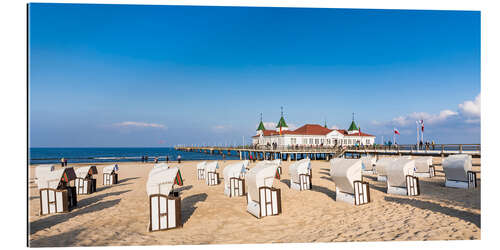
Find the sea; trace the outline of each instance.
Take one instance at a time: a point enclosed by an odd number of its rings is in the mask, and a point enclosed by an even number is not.
[[[182,160],[222,160],[223,156],[219,154],[210,154],[195,152],[178,151],[173,148],[167,147],[163,148],[157,147],[145,148],[147,147],[118,147],[114,148],[110,147],[93,147],[85,148],[81,147],[75,148],[60,148],[38,147],[29,148],[29,160],[30,164],[58,164],[63,157],[68,160],[68,164],[73,163],[124,162],[142,162],[142,156],[148,156],[148,161],[153,162],[156,156],[161,161],[165,161],[168,155],[170,161],[176,160],[178,155],[180,155]],[[225,159],[230,160],[239,160],[239,154],[232,150],[231,156],[226,155]]]

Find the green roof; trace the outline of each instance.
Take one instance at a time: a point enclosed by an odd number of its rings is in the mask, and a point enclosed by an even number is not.
[[[348,130],[348,131],[359,130],[354,121],[352,121],[352,122]]]
[[[261,121],[257,129],[257,131],[261,130],[265,130],[265,128],[263,122]]]
[[[279,121],[276,127],[276,128],[283,127],[288,127],[283,117],[284,116],[282,116]]]

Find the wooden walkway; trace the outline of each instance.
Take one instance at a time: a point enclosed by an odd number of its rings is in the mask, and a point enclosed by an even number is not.
[[[359,157],[363,155],[403,155],[426,156],[445,157],[452,154],[468,154],[475,158],[480,158],[481,154],[481,149],[480,144],[437,144],[437,145],[421,148],[414,145],[381,146],[339,147],[279,147],[275,148],[264,146],[236,146],[232,147],[208,146],[175,146],[176,150],[192,152],[200,152],[210,154],[218,154],[231,155],[233,151],[240,155],[240,159],[248,159],[251,157],[258,160],[268,159],[296,160],[302,159],[307,157],[313,160],[327,160],[338,157]]]

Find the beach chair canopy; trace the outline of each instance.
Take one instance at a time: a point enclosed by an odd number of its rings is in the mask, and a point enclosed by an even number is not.
[[[259,198],[259,187],[272,187],[277,170],[278,166],[277,164],[270,163],[266,163],[256,166],[249,170],[245,177],[245,180],[248,185],[248,193],[252,200],[258,202]]]
[[[219,168],[218,161],[213,161],[215,162],[212,162],[205,164],[205,172],[215,172],[217,168],[218,170]]]
[[[401,187],[406,187],[406,175],[413,175],[415,167],[415,160],[411,159],[401,158],[393,161],[385,168],[387,176],[387,182],[390,186]]]
[[[277,159],[270,161],[268,160],[264,161],[267,163],[278,164],[276,165],[281,166],[282,161],[280,160],[282,159]]]
[[[66,167],[68,168],[64,168],[43,173],[38,177],[38,187],[39,189],[46,188],[58,189],[60,183],[63,182],[67,183],[72,180],[76,180],[76,175],[74,170],[73,167]]]
[[[169,164],[165,163],[157,163],[159,164],[154,164],[153,167],[153,169],[158,168],[168,168],[169,166]]]
[[[250,163],[250,161],[248,160],[244,160],[243,163],[245,168],[247,168]]]
[[[75,173],[77,178],[82,178],[84,179],[88,177],[98,173],[97,170],[96,166],[84,166],[86,167],[81,167],[77,169],[75,169]]]
[[[147,183],[147,194],[149,195],[156,194],[169,195],[172,189],[179,171],[178,167],[173,167],[169,168],[161,168],[153,169],[150,171]]]
[[[205,166],[207,163],[208,162],[204,161],[197,164],[197,169],[205,169]]]
[[[418,158],[414,158],[415,162],[415,171],[418,172],[429,172],[429,168],[432,164],[432,157],[416,157]]]
[[[363,170],[368,171],[369,171],[373,170],[373,166],[376,162],[376,158],[375,157],[367,156],[363,156],[365,157],[361,157],[362,162],[363,166]]]
[[[119,165],[116,164],[112,165],[104,166],[102,172],[103,170],[103,173],[107,174],[111,174],[117,171],[118,171],[118,166]]]
[[[310,160],[308,159],[303,159],[299,161],[294,163],[289,166],[289,172],[291,179],[292,182],[296,183],[300,183],[299,175],[302,174],[309,174],[309,171],[311,168]]]
[[[234,164],[229,165],[224,168],[223,173],[225,187],[229,188],[230,186],[230,178],[239,178],[241,173],[243,173],[246,171],[245,166],[243,162],[239,162]]]
[[[376,167],[377,175],[384,176],[386,175],[386,168],[391,162],[396,160],[396,158],[390,157],[386,157],[384,158],[380,158],[376,163]]]
[[[462,155],[451,155],[444,159],[442,163],[443,171],[444,169],[446,179],[467,182],[468,180],[467,175],[467,171],[472,171],[472,159],[470,155],[460,154]]]
[[[148,175],[148,179],[157,172],[161,172],[162,170],[169,169],[174,167],[178,167],[177,166],[173,166],[169,165],[165,164],[157,167],[155,168],[153,167],[150,171]],[[161,164],[156,164],[159,165]],[[167,165],[168,166],[164,166],[166,165]]]
[[[337,158],[330,161],[331,167],[330,174],[332,179],[335,184],[336,188],[338,188],[341,192],[354,194],[354,181],[361,181],[362,160],[358,159],[343,159]]]
[[[54,165],[40,165],[35,168],[35,174],[37,179],[41,176],[46,175],[44,174],[53,171],[55,169]]]

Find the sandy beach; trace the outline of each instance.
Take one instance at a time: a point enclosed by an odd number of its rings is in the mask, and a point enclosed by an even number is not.
[[[29,242],[31,247],[56,246],[156,245],[250,243],[371,241],[472,240],[481,238],[480,174],[478,174],[479,188],[472,190],[467,190],[444,187],[444,174],[440,166],[436,167],[436,178],[420,178],[421,196],[413,197],[386,194],[385,183],[377,182],[374,176],[364,177],[370,183],[372,203],[360,206],[355,206],[335,201],[335,185],[329,176],[330,164],[325,161],[312,161],[313,175],[313,189],[300,192],[289,188],[290,179],[288,169],[291,162],[283,162],[281,180],[275,180],[275,187],[280,188],[282,193],[282,214],[258,219],[246,212],[246,197],[229,198],[223,194],[223,179],[219,185],[208,187],[204,181],[196,178],[196,161],[182,163],[180,167],[185,184],[174,188],[181,193],[182,228],[158,232],[148,232],[149,205],[146,190],[147,175],[154,163],[119,163],[119,183],[112,186],[102,187],[102,166],[107,164],[93,164],[98,166],[97,191],[90,195],[78,195],[78,208],[67,213],[39,216],[40,199],[36,184],[29,181]],[[473,159],[474,171],[480,172],[480,159]],[[221,174],[223,168],[235,161],[219,161]],[[34,177],[34,166],[30,166],[30,180]],[[68,164],[76,167],[89,164]],[[250,169],[256,164],[251,162]],[[441,162],[438,157],[434,162]]]

